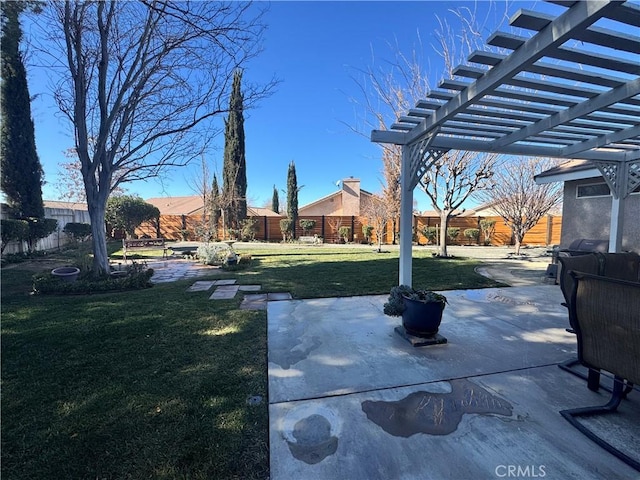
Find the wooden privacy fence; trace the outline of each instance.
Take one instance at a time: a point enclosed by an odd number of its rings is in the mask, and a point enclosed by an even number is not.
[[[209,221],[209,217],[180,215],[161,215],[158,222],[145,222],[136,231],[137,235],[170,240],[202,240],[202,231]],[[480,229],[479,244],[506,245],[513,245],[512,232],[500,217],[455,217],[450,219],[448,227],[461,229],[458,238],[452,241],[448,239],[448,245],[463,245],[471,242],[464,235],[464,230],[472,228]],[[296,226],[296,238],[305,235],[316,235],[323,238],[325,243],[340,243],[339,231],[340,227],[349,227],[349,242],[364,243],[365,239],[362,228],[367,222],[364,218],[355,216],[303,216],[298,219],[316,220],[314,228],[308,232],[303,231],[298,222]],[[545,245],[560,244],[560,238],[562,217],[549,215],[544,217],[524,236],[523,244],[532,245]],[[280,220],[286,217],[257,216],[252,217],[255,221],[255,239],[260,241],[279,242],[284,239],[280,229]],[[414,216],[414,240],[423,246],[429,242],[422,233],[423,227],[440,227],[440,217]],[[482,219],[495,220],[494,232],[486,243],[479,224]],[[388,244],[393,242],[392,222],[388,222],[384,232],[383,243]],[[221,220],[217,227],[217,239],[224,239]],[[376,243],[378,232],[374,231],[370,242]],[[396,229],[399,230],[399,219],[396,223]]]

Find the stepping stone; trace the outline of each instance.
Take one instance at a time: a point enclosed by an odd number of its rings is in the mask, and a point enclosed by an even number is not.
[[[243,310],[266,310],[267,304],[267,294],[249,294],[244,296],[244,298],[239,308]]]
[[[194,284],[187,289],[188,292],[192,292],[205,291],[209,290],[213,285],[215,281],[196,281]]]
[[[228,285],[232,285],[235,284],[236,280],[234,279],[222,279],[220,280],[216,280],[215,283],[216,286]]]
[[[251,291],[259,291],[261,290],[261,286],[259,285],[241,285],[239,288],[240,291],[246,291],[244,292]]]
[[[287,300],[291,300],[292,298],[291,294],[287,292],[277,292],[275,293],[268,293],[268,300],[270,301]]]
[[[227,299],[233,299],[238,291],[239,286],[235,285],[223,285],[217,287],[213,293],[208,299],[214,300]]]

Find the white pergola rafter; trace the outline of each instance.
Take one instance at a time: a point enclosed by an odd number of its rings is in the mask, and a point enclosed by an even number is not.
[[[470,65],[459,66],[454,71],[455,78],[443,82],[386,130],[372,132],[371,141],[403,145],[403,193],[412,200],[412,191],[428,169],[447,151],[452,149],[520,155],[593,160],[614,193],[611,225],[610,248],[615,251],[620,248],[625,197],[640,184],[640,37],[637,33],[640,26],[640,7],[636,3],[604,0],[577,1],[555,0],[550,2],[566,9],[558,16],[521,10],[511,18],[510,25],[532,32],[529,38],[498,31],[487,40],[488,45],[504,50],[475,52],[469,58]],[[401,214],[401,264],[400,283],[411,284],[411,210],[406,205]],[[612,28],[605,23],[612,20],[627,26],[629,32]]]

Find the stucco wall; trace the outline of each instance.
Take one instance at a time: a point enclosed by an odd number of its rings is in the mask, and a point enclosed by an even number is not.
[[[581,238],[609,240],[610,217],[612,197],[577,198],[576,192],[579,185],[599,183],[602,179],[588,179],[565,182],[563,204],[561,246],[566,248],[573,240]],[[622,246],[623,250],[631,250],[640,252],[640,194],[631,194],[626,201],[624,216],[624,225]]]
[[[342,197],[340,194],[336,194],[322,200],[301,208],[299,210],[299,218],[303,218],[305,216],[340,215],[342,215]]]
[[[360,215],[360,180],[351,178],[343,180],[342,201],[342,215]]]

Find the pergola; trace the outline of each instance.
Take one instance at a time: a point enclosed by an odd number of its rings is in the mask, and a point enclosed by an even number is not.
[[[486,42],[497,49],[472,53],[467,64],[455,68],[455,79],[443,81],[387,130],[374,130],[371,135],[372,142],[402,145],[399,284],[412,285],[412,213],[413,191],[436,161],[450,150],[461,150],[594,161],[613,194],[609,250],[616,253],[621,247],[625,199],[640,183],[640,36],[624,32],[640,32],[640,6],[627,2],[595,0],[583,1],[550,1],[566,10],[558,17],[520,9],[509,21],[512,26],[534,32],[526,37],[496,31]]]

